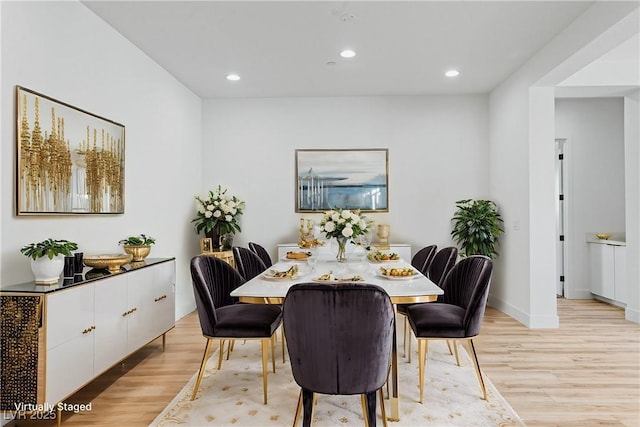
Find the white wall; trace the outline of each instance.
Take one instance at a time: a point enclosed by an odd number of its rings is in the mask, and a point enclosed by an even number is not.
[[[440,247],[452,245],[450,220],[455,210],[455,201],[465,198],[485,198],[488,194],[488,144],[488,105],[486,96],[418,96],[412,97],[296,98],[281,98],[203,101],[203,192],[219,184],[247,202],[247,207],[241,221],[243,232],[236,237],[236,244],[245,245],[249,241],[259,242],[269,250],[272,257],[276,257],[275,244],[298,241],[299,218],[312,215],[295,213],[295,148],[389,148],[389,213],[369,215],[376,223],[391,223],[391,241],[395,243],[411,243],[414,252],[422,246],[436,244]]]
[[[490,195],[503,209],[507,230],[503,238],[502,262],[496,268],[489,303],[531,327],[557,327],[556,298],[555,218],[553,142],[554,136],[553,109],[553,93],[548,90],[637,32],[637,3],[596,2],[596,3],[494,90],[490,95]],[[624,21],[624,28],[618,32],[618,24]]]
[[[640,163],[640,91],[636,91],[633,95],[625,97],[624,102],[625,175],[626,209],[626,234],[627,246],[626,253],[627,305],[625,311],[625,318],[640,324],[640,220]]]
[[[156,237],[158,242],[152,249],[152,257],[177,257],[177,317],[193,310],[194,305],[188,266],[188,259],[198,251],[198,240],[192,235],[190,220],[193,214],[192,195],[199,190],[201,179],[199,158],[201,139],[201,100],[79,2],[2,2],[2,131],[1,165],[2,179],[2,200],[0,219],[2,239],[0,280],[5,284],[33,280],[28,261],[18,250],[27,243],[51,237],[74,240],[85,253],[119,253],[118,240],[132,234],[146,233]],[[92,216],[15,217],[14,201],[15,118],[14,113],[15,85],[23,86],[126,125],[126,158],[125,215]]]
[[[625,198],[624,111],[622,98],[585,98],[581,99],[556,99],[556,137],[567,139],[565,150],[565,162],[568,174],[566,203],[568,207],[568,214],[565,244],[568,253],[565,289],[567,298],[591,298],[589,270],[589,246],[586,242],[586,233],[608,232],[625,232]]]

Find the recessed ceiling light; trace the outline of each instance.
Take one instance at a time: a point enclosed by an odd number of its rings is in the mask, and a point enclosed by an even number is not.
[[[445,72],[445,76],[450,77],[455,77],[459,75],[459,71],[454,69],[452,69]]]
[[[226,79],[232,81],[236,81],[240,80],[240,76],[236,74],[231,73],[226,75]]]
[[[356,56],[356,52],[350,49],[346,49],[340,52],[340,56],[344,58],[351,58]]]

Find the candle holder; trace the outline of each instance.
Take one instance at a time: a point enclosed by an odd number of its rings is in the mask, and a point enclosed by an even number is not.
[[[379,224],[378,227],[377,236],[380,244],[383,245],[389,245],[390,228],[390,224]]]

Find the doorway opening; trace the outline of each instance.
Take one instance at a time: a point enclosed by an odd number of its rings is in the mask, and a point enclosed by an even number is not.
[[[556,292],[558,296],[565,297],[565,263],[566,255],[565,242],[566,212],[565,199],[566,189],[565,152],[564,154],[566,138],[555,138],[555,182],[556,218],[556,231],[557,237],[556,242],[557,246],[556,253],[557,261]]]

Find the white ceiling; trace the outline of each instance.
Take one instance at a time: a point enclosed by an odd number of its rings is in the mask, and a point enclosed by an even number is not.
[[[578,1],[440,1],[355,1],[351,2],[309,1],[87,1],[82,2],[201,98],[267,97],[282,96],[337,96],[487,93],[517,69],[593,3]],[[347,47],[355,50],[358,56],[347,60],[339,57],[338,52]],[[460,76],[454,79],[445,78],[443,72],[452,67],[460,70]],[[224,78],[230,71],[241,75],[241,81],[229,82]]]

